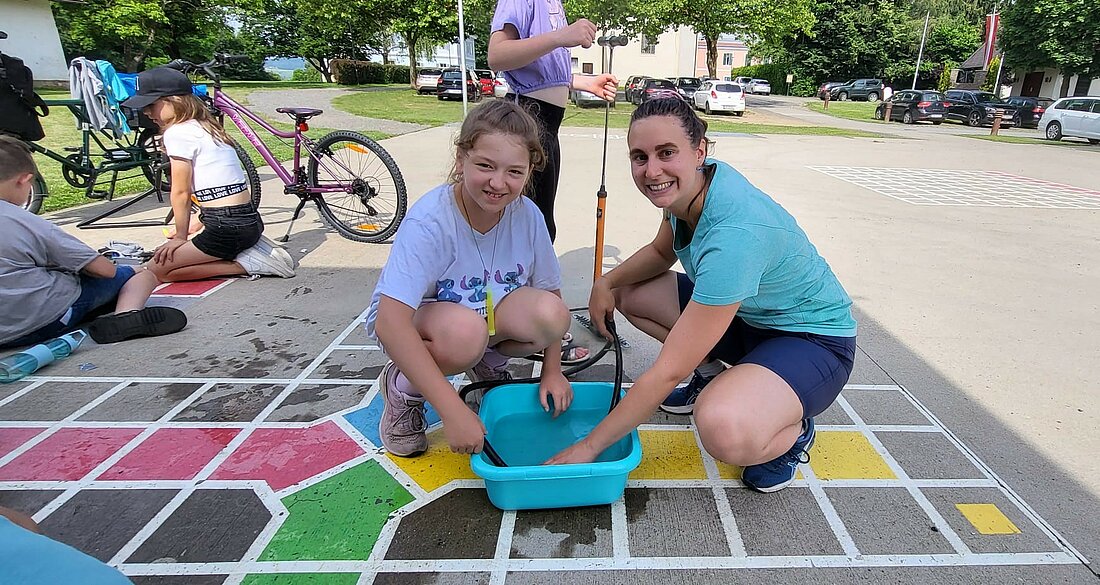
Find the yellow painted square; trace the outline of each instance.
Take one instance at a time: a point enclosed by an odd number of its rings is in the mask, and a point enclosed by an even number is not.
[[[701,455],[693,431],[683,431],[649,430],[639,432],[642,445],[643,458],[641,464],[630,474],[629,478],[638,480],[647,479],[706,479],[706,474]]]
[[[1021,533],[1017,526],[999,510],[995,504],[966,504],[960,503],[955,506],[980,534],[987,535],[998,535],[1017,534]]]
[[[857,431],[821,431],[816,434],[815,442],[810,452],[810,465],[815,475],[822,480],[845,479],[896,479],[896,476],[863,434]]]
[[[400,457],[387,453],[389,458],[428,493],[451,482],[458,479],[477,479],[470,468],[470,455],[452,453],[441,430],[428,434],[429,446],[427,451],[422,455],[410,458]]]

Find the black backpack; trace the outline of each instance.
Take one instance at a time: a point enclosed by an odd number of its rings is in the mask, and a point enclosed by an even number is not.
[[[33,73],[21,59],[0,53],[0,132],[12,133],[25,140],[35,141],[44,138],[45,134],[39,118],[47,115],[49,110],[42,98],[33,91]]]

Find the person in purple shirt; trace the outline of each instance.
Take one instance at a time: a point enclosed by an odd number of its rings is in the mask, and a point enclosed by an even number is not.
[[[589,48],[595,40],[597,29],[593,23],[582,18],[569,25],[561,0],[498,0],[494,14],[488,52],[489,68],[503,72],[514,93],[508,96],[525,107],[541,123],[541,144],[547,155],[545,168],[532,176],[528,193],[543,214],[551,240],[555,240],[554,204],[559,174],[560,156],[558,133],[571,89],[587,91],[610,101],[615,98],[618,80],[610,74],[590,75],[573,75],[569,48],[577,46]]]

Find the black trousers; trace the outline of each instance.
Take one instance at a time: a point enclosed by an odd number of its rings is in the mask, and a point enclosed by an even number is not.
[[[538,121],[540,128],[540,142],[546,154],[545,167],[540,171],[536,171],[531,178],[526,193],[535,203],[542,213],[552,242],[556,239],[556,226],[554,218],[554,205],[560,170],[560,151],[558,132],[566,109],[527,96],[519,95],[516,101]]]

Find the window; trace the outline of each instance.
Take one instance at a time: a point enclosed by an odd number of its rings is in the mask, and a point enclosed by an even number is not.
[[[593,72],[593,63],[589,62],[585,62],[582,66],[582,70],[584,74],[592,74]]]
[[[723,57],[722,64],[725,66],[732,66],[733,62],[733,53],[723,53]]]
[[[642,34],[640,39],[641,43],[641,54],[655,54],[655,49],[657,42],[651,40],[644,34]]]
[[[1100,114],[1100,100],[1095,100],[1092,104],[1092,113]]]
[[[960,70],[956,78],[956,83],[975,83],[975,70]]]
[[[578,68],[579,60],[577,57],[571,57],[571,65],[572,69],[576,69]]]

